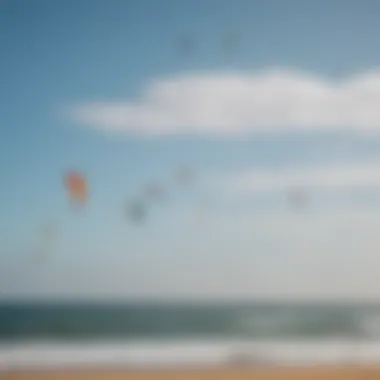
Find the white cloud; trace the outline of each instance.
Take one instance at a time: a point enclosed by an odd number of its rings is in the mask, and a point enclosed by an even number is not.
[[[103,130],[143,134],[194,134],[201,133],[236,134],[246,132],[303,130],[326,130],[347,129],[361,131],[376,131],[380,129],[380,71],[366,72],[337,81],[333,81],[322,77],[284,69],[272,69],[249,74],[235,73],[210,73],[176,76],[153,80],[141,89],[141,93],[138,99],[98,102],[90,102],[79,105],[71,111],[71,116],[77,122]]]
[[[232,176],[227,179],[227,189],[232,192],[242,194],[253,191],[282,190],[292,188],[320,188],[335,189],[365,187],[380,187],[380,164],[374,163],[365,164],[336,164],[328,166],[318,167],[295,167],[278,170],[251,170],[238,174]]]

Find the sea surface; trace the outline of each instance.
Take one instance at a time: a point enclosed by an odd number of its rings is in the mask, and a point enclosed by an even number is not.
[[[351,304],[291,304],[269,303],[236,304],[131,304],[30,304],[0,303],[0,369],[37,366],[100,365],[142,366],[210,364],[243,363],[295,363],[380,362],[380,304],[365,305]]]

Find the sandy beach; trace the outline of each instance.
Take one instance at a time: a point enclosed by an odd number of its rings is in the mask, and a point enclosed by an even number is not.
[[[265,380],[295,380],[299,379],[316,380],[370,380],[380,379],[380,368],[347,368],[312,368],[282,369],[229,369],[207,370],[183,370],[161,371],[138,371],[140,372],[103,370],[95,371],[82,370],[78,371],[52,371],[36,372],[32,371],[26,372],[13,372],[0,374],[0,379],[15,380],[123,380],[196,380],[244,380],[248,379]]]

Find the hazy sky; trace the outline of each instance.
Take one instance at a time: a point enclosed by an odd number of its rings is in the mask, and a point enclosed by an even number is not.
[[[23,297],[81,297],[104,298],[137,297],[303,297],[380,297],[380,96],[379,1],[317,1],[129,0],[5,0],[0,2],[0,169],[1,176],[0,221],[0,298]],[[167,201],[150,207],[145,223],[136,226],[125,216],[125,202],[141,194],[144,184],[155,181],[167,190]],[[84,172],[91,192],[85,209],[77,213],[70,207],[61,176],[70,168]],[[286,199],[290,188],[307,188],[311,202],[302,210],[293,210]],[[180,187],[173,175],[183,164],[193,168],[196,178],[194,186]],[[47,259],[39,261],[38,254],[45,246],[40,232],[49,224],[56,229]],[[237,35],[236,49],[226,50],[222,40]],[[189,37],[193,44],[188,51],[181,50],[181,39]]]

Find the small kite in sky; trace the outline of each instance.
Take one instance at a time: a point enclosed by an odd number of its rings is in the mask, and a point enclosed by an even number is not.
[[[84,204],[87,199],[88,192],[86,180],[82,174],[76,171],[70,171],[65,174],[65,185],[67,189],[70,200],[73,204],[80,205]]]
[[[163,188],[163,187],[156,183],[151,183],[147,185],[144,190],[145,195],[150,199],[154,201],[161,201],[165,199],[165,191]]]
[[[141,222],[146,218],[147,214],[146,208],[144,204],[140,201],[136,200],[135,201],[131,201],[127,202],[126,207],[126,211],[127,217],[133,221],[134,222],[140,223]]]
[[[231,31],[227,33],[222,37],[222,47],[225,52],[229,53],[237,49],[239,41],[239,37],[237,33],[232,31]]]
[[[190,168],[186,167],[182,167],[177,171],[176,176],[178,183],[184,186],[189,185],[193,183],[195,179],[195,175],[193,171]]]
[[[288,193],[289,200],[292,206],[297,209],[304,208],[307,204],[308,200],[308,196],[306,191],[305,189],[297,188],[298,189],[293,189]]]
[[[185,54],[189,54],[190,53],[194,50],[194,46],[195,44],[193,38],[187,35],[185,35],[180,38],[180,44],[179,42],[181,53]]]

